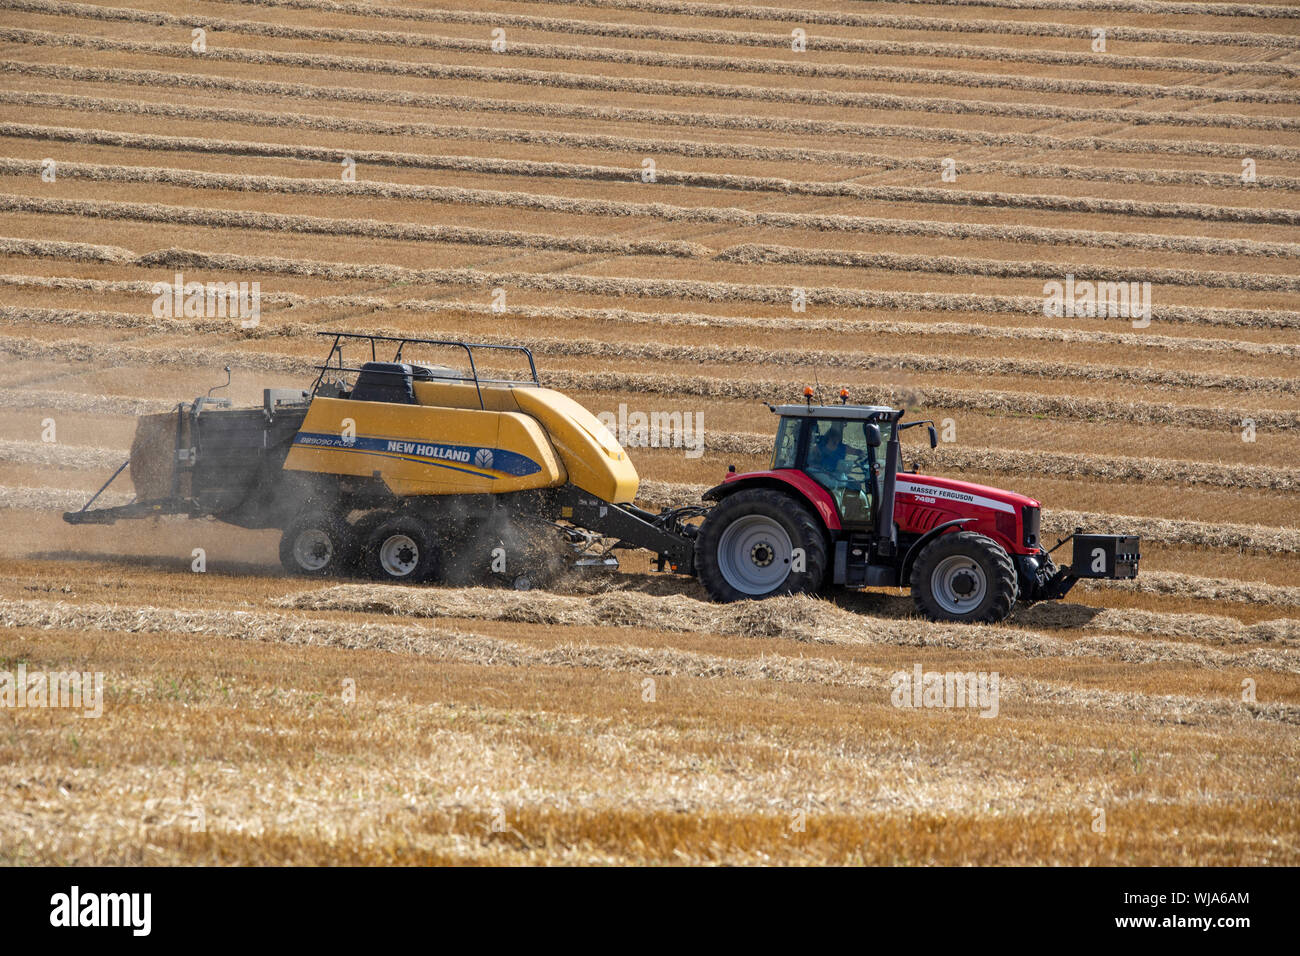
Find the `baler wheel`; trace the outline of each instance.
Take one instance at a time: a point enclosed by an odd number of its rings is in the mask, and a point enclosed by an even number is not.
[[[330,511],[311,510],[298,515],[283,532],[279,550],[282,565],[288,573],[321,577],[341,574],[346,572],[355,544],[351,529],[342,517]]]
[[[371,533],[364,545],[364,561],[367,572],[371,577],[391,583],[425,583],[437,578],[441,572],[442,549],[436,534],[426,521],[414,515],[406,514],[393,516],[381,522]]]

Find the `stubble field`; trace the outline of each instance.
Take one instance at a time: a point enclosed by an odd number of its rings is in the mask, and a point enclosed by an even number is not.
[[[520,2],[269,0],[103,3],[7,0],[0,20],[0,606],[0,669],[104,672],[103,717],[50,709],[0,711],[0,863],[791,863],[1294,864],[1300,862],[1300,232],[1300,9],[1293,5],[1127,0],[826,0],[789,7],[648,0]],[[1078,525],[1143,534],[1143,574],[1132,584],[1077,588],[1066,602],[1020,609],[1001,626],[930,625],[892,591],[716,607],[694,583],[627,560],[623,573],[540,592],[380,586],[290,578],[278,569],[275,535],[177,519],[74,528],[62,523],[127,456],[136,417],[206,393],[232,365],[232,397],[253,405],[264,387],[308,385],[326,330],[375,331],[529,345],[546,383],[593,409],[702,414],[705,450],[633,448],[645,505],[688,504],[727,470],[766,466],[775,420],[761,402],[794,399],[807,383],[945,422],[947,442],[905,446],[905,463],[1039,497],[1051,540]],[[260,282],[261,321],[154,316],[152,286],[179,273],[188,280]],[[923,670],[999,672],[999,713],[892,706],[891,674]],[[1045,282],[1151,282],[1151,319],[1044,316]]]

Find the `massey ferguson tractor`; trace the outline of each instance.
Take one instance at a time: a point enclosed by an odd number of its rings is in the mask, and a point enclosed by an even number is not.
[[[937,443],[932,422],[903,422],[904,410],[878,406],[814,404],[809,390],[802,405],[767,406],[780,417],[770,469],[727,476],[697,504],[651,512],[634,505],[640,480],[625,451],[593,414],[566,396],[542,386],[527,348],[347,333],[321,333],[334,337],[330,353],[310,389],[265,389],[261,406],[235,409],[229,399],[202,397],[139,423],[131,457],[81,510],[63,515],[73,525],[174,514],[281,532],[280,560],[290,573],[318,576],[357,574],[395,583],[458,581],[474,569],[520,589],[547,583],[559,563],[562,569],[618,568],[615,550],[642,549],[656,555],[658,570],[697,576],[714,600],[737,601],[842,588],[911,587],[918,612],[934,620],[981,622],[1001,621],[1020,602],[1062,598],[1079,578],[1131,578],[1139,568],[1137,536],[1073,533],[1073,562],[1059,568],[1039,540],[1040,504],[1023,495],[951,479],[900,472],[901,434],[927,424],[931,448]],[[485,350],[526,360],[529,375],[519,379],[483,378],[476,357]],[[94,501],[129,465],[137,496],[129,505],[92,509]],[[451,351],[464,356],[464,369],[418,360],[413,353]],[[343,351],[361,346],[364,362],[346,364]]]
[[[1039,502],[1024,495],[952,479],[900,472],[901,432],[927,424],[931,449],[938,444],[933,422],[901,422],[905,411],[888,407],[848,405],[813,405],[810,390],[803,405],[768,406],[780,417],[771,469],[760,472],[729,475],[703,498],[718,503],[705,516],[696,538],[695,569],[713,599],[728,601],[836,587],[910,587],[918,611],[933,620],[987,622],[1003,620],[1017,603],[1063,598],[1079,578],[1133,578],[1138,573],[1139,539],[1135,536],[1073,533],[1074,559],[1069,569],[1058,567],[1039,541],[1041,512]]]

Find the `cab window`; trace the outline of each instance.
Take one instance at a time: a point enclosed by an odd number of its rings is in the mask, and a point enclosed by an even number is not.
[[[790,418],[783,418],[778,429],[775,447],[772,469],[792,469],[796,467],[798,452],[798,437],[801,423],[798,419]]]
[[[834,498],[842,520],[847,525],[866,525],[873,519],[873,504],[877,491],[872,473],[873,449],[867,445],[863,421],[823,420],[814,423],[806,439],[805,456],[805,472],[830,492]]]
[[[869,472],[869,450],[862,421],[820,420],[813,423],[806,440],[806,470],[829,489],[844,488],[853,478],[860,482]]]

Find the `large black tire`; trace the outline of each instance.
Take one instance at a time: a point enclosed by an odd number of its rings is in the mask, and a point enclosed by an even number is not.
[[[1018,597],[1018,578],[1012,559],[1000,545],[989,537],[972,532],[960,531],[941,535],[925,547],[912,566],[910,581],[915,606],[920,613],[934,621],[977,622],[999,622],[1009,615]]]
[[[309,510],[297,516],[283,532],[279,549],[280,560],[285,570],[292,574],[320,577],[344,574],[348,571],[355,554],[355,540],[350,527],[340,515],[326,510]]]
[[[441,573],[442,546],[430,524],[420,517],[410,514],[393,516],[379,523],[364,542],[364,566],[368,576],[390,583],[418,584],[435,580]]]
[[[773,596],[817,592],[825,581],[827,565],[827,545],[823,527],[809,508],[792,495],[773,489],[755,488],[732,493],[708,513],[696,539],[696,568],[701,582],[714,601],[726,602],[766,598]],[[804,550],[803,571],[792,571],[795,548]]]

